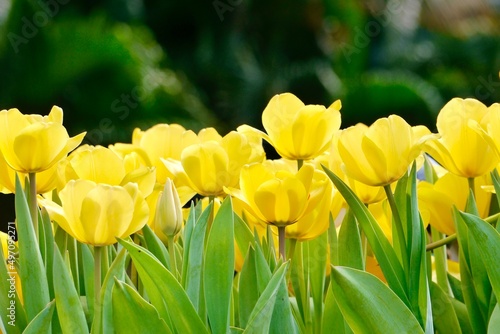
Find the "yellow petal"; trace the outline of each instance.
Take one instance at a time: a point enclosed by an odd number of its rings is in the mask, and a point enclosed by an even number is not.
[[[97,183],[104,183],[112,185],[119,185],[125,176],[125,168],[122,159],[115,153],[109,149],[101,146],[95,146],[83,145],[70,155],[71,166],[79,178],[93,181]]]
[[[290,93],[285,93],[276,95],[272,98],[262,113],[262,120],[264,128],[273,142],[280,137],[280,134],[283,129],[289,126],[294,118],[297,111],[304,106],[304,103],[294,95]]]

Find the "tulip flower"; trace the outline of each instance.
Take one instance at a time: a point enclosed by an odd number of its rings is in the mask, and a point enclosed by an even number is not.
[[[324,195],[329,184],[326,180],[314,182],[315,168],[310,164],[305,164],[297,173],[291,173],[286,170],[274,171],[269,163],[256,163],[242,167],[240,181],[240,189],[225,188],[226,192],[240,202],[246,211],[263,222],[278,227],[281,256],[285,257],[284,243],[285,233],[285,227],[293,224],[310,212],[316,207]]]
[[[61,164],[60,178],[63,180],[62,187],[70,180],[83,179],[92,181],[96,183],[101,183],[111,185],[124,185],[130,182],[134,182],[138,184],[140,189],[144,196],[150,195],[153,190],[156,178],[154,167],[141,166],[140,164],[131,164],[138,169],[133,169],[125,165],[125,161],[113,151],[105,147],[99,146],[82,145],[68,156],[67,160]]]
[[[453,206],[464,212],[469,194],[469,186],[466,179],[455,175],[451,173],[447,173],[439,179],[433,184],[423,181],[418,184],[418,199],[420,210],[423,212],[428,211],[428,216],[423,215],[425,223],[429,223],[442,233],[450,235],[455,233],[455,227],[452,212]],[[490,183],[489,175],[486,175],[476,178],[475,187],[475,195],[476,203],[480,216],[484,218],[487,217],[490,204],[491,194],[481,188]]]
[[[306,105],[292,93],[277,94],[272,98],[264,110],[262,116],[262,122],[267,134],[255,129],[253,131],[260,134],[263,138],[271,144],[282,157],[291,160],[309,160],[316,157],[328,149],[333,134],[340,128],[341,120],[340,110],[342,105],[339,99],[327,108],[320,105]]]
[[[264,157],[263,148],[256,149],[255,143],[248,139],[247,136],[239,132],[232,131],[222,138],[214,129],[210,128],[202,130],[198,136],[201,142],[197,144],[190,145],[183,150],[179,162],[172,159],[162,160],[169,171],[173,174],[176,179],[180,180],[182,185],[187,185],[197,193],[204,196],[212,196],[212,197],[224,195],[223,187],[235,187],[238,183],[241,168],[246,164],[254,162],[261,161]]]
[[[6,194],[15,192],[15,181],[16,173],[18,173],[21,184],[24,188],[25,184],[25,180],[28,175],[23,173],[17,172],[9,166],[3,157],[2,153],[0,151],[0,192]],[[49,192],[56,188],[58,183],[58,168],[59,162],[48,169],[44,171],[37,173],[36,192],[37,194],[41,194]]]
[[[177,186],[181,185],[165,167],[161,160],[170,158],[174,160],[180,160],[181,154],[184,148],[188,146],[199,142],[199,139],[193,131],[187,130],[179,124],[158,124],[145,131],[136,128],[133,133],[132,140],[132,145],[139,147],[146,152],[148,158],[152,165],[156,167],[157,171],[157,183],[165,184],[167,176],[172,178]]]
[[[0,148],[5,160],[14,170],[24,173],[37,173],[48,169],[66,156],[71,151],[77,147],[83,139],[85,132],[70,138],[66,130],[62,124],[63,116],[63,110],[55,105],[48,116],[32,115],[23,115],[18,109],[0,110]]]
[[[427,142],[424,150],[450,172],[456,175],[467,178],[474,178],[486,174],[493,170],[500,160],[497,148],[492,138],[480,124],[483,118],[487,117],[488,109],[485,105],[474,99],[466,99],[454,98],[445,105],[441,110],[437,118],[437,128],[441,137]]]
[[[407,171],[409,166],[421,152],[423,143],[429,138],[430,131],[422,126],[412,127],[403,119],[395,114],[385,118],[379,119],[369,127],[362,124],[350,127],[342,131],[339,140],[339,152],[344,164],[346,174],[350,177],[367,185],[374,186],[384,186],[392,183],[402,177]]]
[[[124,238],[140,230],[148,221],[149,209],[144,197],[136,183],[129,183],[122,186],[115,186],[100,184],[87,180],[71,180],[59,193],[61,205],[55,203],[47,199],[39,198],[39,203],[46,208],[52,220],[56,221],[62,229],[80,242],[96,246],[104,246],[116,243],[116,237]]]

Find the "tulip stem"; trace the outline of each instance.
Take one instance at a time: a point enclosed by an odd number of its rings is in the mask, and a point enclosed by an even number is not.
[[[408,272],[409,266],[409,260],[407,255],[406,242],[405,236],[402,223],[393,193],[389,184],[384,186],[384,188],[391,210],[395,224],[396,228],[397,236],[399,240],[398,243],[400,247],[402,262],[405,272]]]
[[[284,262],[285,260],[286,262],[286,253],[285,234],[285,230],[286,226],[278,226],[278,231],[279,245],[279,249],[280,255]]]
[[[470,191],[472,191],[472,193],[474,196],[475,199],[475,178],[471,177],[469,178],[468,179],[468,183]]]
[[[170,260],[170,265],[172,274],[178,279],[177,270],[177,266],[175,252],[174,236],[168,236],[167,239],[167,243]]]
[[[38,227],[38,209],[37,200],[36,195],[37,197],[36,178],[36,173],[31,172],[33,173],[29,173],[29,208],[33,226],[34,228],[35,234],[38,241],[38,234],[39,236]]]
[[[100,312],[100,300],[101,280],[101,268],[102,250],[102,246],[94,246],[94,323]]]
[[[437,241],[431,243],[426,246],[426,251],[430,251],[448,244],[453,241],[457,239],[457,234],[455,233],[453,234],[448,236]]]
[[[303,160],[301,159],[299,159],[297,160],[298,170],[300,170],[303,165]]]

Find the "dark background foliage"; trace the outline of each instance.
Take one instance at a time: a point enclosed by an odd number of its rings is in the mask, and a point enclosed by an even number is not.
[[[452,97],[474,97],[489,105],[500,100],[500,0],[494,0],[347,0],[343,1],[313,0],[206,0],[202,1],[144,0],[0,0],[0,109],[17,108],[24,113],[48,113],[52,105],[63,107],[66,127],[71,135],[87,130],[86,143],[105,145],[118,141],[129,142],[134,127],[145,129],[159,122],[179,123],[196,131],[207,126],[214,126],[223,134],[244,123],[261,128],[260,114],[270,98],[277,93],[291,91],[306,103],[328,105],[338,98],[342,100],[343,128],[361,121],[368,124],[377,118],[398,113],[413,125],[423,124],[435,131],[435,118],[441,107]],[[1,221],[13,219],[0,208]],[[10,207],[3,195],[0,202]]]

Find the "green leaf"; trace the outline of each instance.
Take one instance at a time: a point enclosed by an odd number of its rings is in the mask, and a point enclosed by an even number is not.
[[[185,282],[185,290],[196,310],[199,311],[203,308],[202,297],[201,290],[202,292],[202,273],[203,265],[204,243],[208,222],[213,205],[211,202],[198,219],[194,228],[189,244],[184,246],[185,248],[189,248],[188,257],[183,259],[183,265],[186,264],[185,277],[181,280]]]
[[[234,228],[235,240],[239,248],[243,258],[246,258],[247,252],[249,248],[249,245],[253,245],[255,242],[255,240],[251,230],[250,229],[243,219],[241,219],[238,215],[234,214]]]
[[[485,265],[490,282],[497,299],[500,300],[500,266],[496,265],[490,265],[497,263],[500,258],[500,235],[498,231],[479,217],[466,213],[460,212],[460,215],[467,226],[469,230],[469,234],[475,242],[481,258]]]
[[[405,279],[406,276],[393,248],[375,219],[371,214],[366,207],[357,197],[354,193],[343,181],[327,168],[323,166],[323,168],[336,187],[342,195],[355,215],[358,222],[366,236],[374,254],[378,261],[390,287],[406,305],[411,305],[406,295],[407,286]]]
[[[269,328],[271,321],[273,312],[272,311],[274,307],[281,282],[284,280],[285,274],[288,267],[288,263],[283,263],[275,272],[262,294],[259,298],[251,314],[250,315],[248,323],[243,333],[265,333],[269,332]]]
[[[462,334],[473,334],[474,332],[471,326],[470,320],[469,318],[469,314],[466,307],[464,303],[454,298],[450,298],[450,301],[452,305],[458,320],[461,330]]]
[[[497,333],[500,328],[500,304],[498,303],[497,303],[491,315],[488,325],[488,333]]]
[[[222,204],[212,224],[208,237],[206,249],[203,277],[205,296],[207,311],[211,329],[215,333],[226,333],[229,328],[229,321],[232,287],[234,272],[234,219],[232,207],[231,197],[227,196]]]
[[[431,290],[432,310],[435,330],[439,333],[461,333],[460,325],[456,314],[450,300],[448,296],[438,285],[431,281],[430,292]]]
[[[469,316],[471,326],[474,330],[474,332],[483,333],[486,331],[486,325],[483,313],[481,309],[475,288],[474,280],[469,265],[470,261],[469,252],[469,238],[470,234],[463,217],[455,207],[453,210],[453,215],[457,232],[457,238],[459,245],[459,260],[461,284],[463,297]],[[476,258],[475,261],[483,261],[479,258]]]
[[[147,249],[166,267],[170,267],[168,251],[163,243],[156,235],[150,227],[146,224],[142,230],[146,246]]]
[[[162,318],[160,318],[158,312],[153,306],[143,299],[135,289],[128,285],[120,281],[115,278],[115,283],[112,292],[113,322],[116,333],[128,333],[132,334],[141,333],[173,333]]]
[[[23,291],[24,305],[28,322],[32,320],[38,313],[44,309],[49,302],[49,292],[47,278],[45,270],[31,218],[26,198],[16,173],[16,185],[15,208],[17,221],[17,225],[19,252],[20,274]]]
[[[58,318],[63,332],[70,333],[89,333],[89,332],[85,316],[79,296],[75,288],[72,277],[58,249],[55,246],[54,251],[54,275],[54,289]]]
[[[352,210],[347,210],[347,212],[340,227],[338,238],[338,265],[345,266],[361,270],[364,270],[363,250],[358,226]]]
[[[351,329],[356,333],[379,333],[383,334],[394,333],[423,333],[421,326],[409,309],[398,297],[395,293],[376,277],[366,272],[346,267],[332,267],[331,277],[334,284],[331,285],[340,309]]]
[[[31,321],[23,332],[23,334],[44,334],[42,333],[51,334],[52,332],[52,319],[55,307],[55,301],[53,300]]]
[[[148,250],[131,242],[119,238],[119,243],[128,250],[135,264],[140,277],[148,294],[151,298],[151,303],[159,310],[160,307],[166,307],[177,332],[182,333],[208,333],[206,328],[189,299],[186,293],[180,284],[170,271],[165,268]],[[153,299],[153,293],[159,293],[159,299]]]
[[[326,293],[325,303],[324,310],[324,315],[322,321],[321,333],[334,333],[339,334],[348,333],[352,333],[349,326],[345,321],[341,311],[333,294],[333,291],[331,286],[332,282],[330,282],[328,289]]]
[[[112,289],[114,285],[114,278],[124,281],[126,276],[125,269],[126,256],[127,254],[126,249],[122,248],[109,268],[102,283],[100,294],[100,298],[101,306],[100,310],[94,310],[94,312],[99,312],[95,315],[92,327],[92,334],[106,333],[110,333],[114,332],[113,321],[111,297],[112,297]],[[91,272],[93,277],[94,272],[93,268]],[[94,293],[93,288],[94,288],[92,283],[92,293]],[[92,301],[94,301],[94,297],[92,297]]]
[[[182,233],[183,243],[183,257],[184,261],[182,262],[182,266],[181,281],[183,286],[186,287],[186,283],[188,264],[189,253],[191,241],[191,239],[194,229],[197,217],[196,213],[197,211],[194,205],[194,202],[191,202],[188,218],[187,219]],[[201,200],[198,204],[198,207],[201,206]]]
[[[49,297],[51,300],[55,297],[53,287],[53,270],[54,238],[53,234],[52,223],[48,214],[45,208],[42,208],[41,213],[41,223],[43,227],[45,238],[45,253],[46,251],[45,265],[47,276],[49,291]]]

